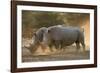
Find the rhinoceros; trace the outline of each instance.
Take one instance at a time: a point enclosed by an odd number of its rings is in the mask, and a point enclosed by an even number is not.
[[[52,47],[52,43],[56,48],[64,48],[66,46],[73,45],[71,44],[76,43],[77,50],[81,49],[80,48],[80,42],[82,44],[83,48],[84,52],[85,51],[85,47],[84,36],[84,32],[79,29],[81,28],[75,27],[65,27],[51,26],[50,28],[49,26],[47,32],[44,33],[44,38],[43,36],[44,39],[43,40],[47,46],[48,45],[50,47]]]
[[[52,46],[55,46],[55,44],[52,42],[49,43],[49,41],[47,41],[44,43],[44,38],[47,37],[47,35],[45,35],[48,32],[48,28],[47,27],[42,27],[39,29],[35,33],[33,33],[33,43],[32,44],[31,43],[29,48],[32,53],[35,52],[35,51],[40,45],[44,51],[47,46],[49,47],[52,48]],[[56,25],[56,27],[61,27],[61,25]],[[48,39],[46,38],[46,40]],[[49,40],[52,41],[52,40]],[[49,43],[49,44],[48,43]]]
[[[33,38],[32,36],[33,43],[31,43],[29,47],[25,47],[29,49],[31,53],[34,53],[37,49],[40,45],[41,46],[44,47],[43,43],[42,45],[43,37],[45,35],[43,35],[47,30],[47,28],[45,27],[41,27],[41,28],[37,30],[37,31],[33,33]]]

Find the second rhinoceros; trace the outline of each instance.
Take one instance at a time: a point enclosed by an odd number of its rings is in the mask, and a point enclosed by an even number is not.
[[[76,45],[77,50],[81,49],[80,48],[80,42],[82,44],[83,48],[84,51],[85,49],[84,35],[84,32],[79,29],[81,28],[75,27],[65,27],[51,26],[52,27],[48,27],[48,29],[46,33],[44,33],[44,37],[42,38],[44,38],[43,42],[50,47],[51,46],[52,48],[52,43],[57,49],[60,48],[64,48],[66,46],[72,45],[74,42]]]

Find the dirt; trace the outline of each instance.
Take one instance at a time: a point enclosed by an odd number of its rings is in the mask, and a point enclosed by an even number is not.
[[[61,50],[55,49],[52,51],[48,48],[44,51],[40,48],[39,47],[35,53],[30,53],[30,52],[27,48],[23,48],[22,53],[23,51],[22,56],[22,62],[38,62],[42,61],[40,62],[47,61],[54,61],[69,60],[83,60],[91,58],[90,57],[90,52],[91,51],[87,50],[83,52],[82,47],[81,50],[77,51],[75,48],[75,46],[70,46],[66,47],[66,48]]]

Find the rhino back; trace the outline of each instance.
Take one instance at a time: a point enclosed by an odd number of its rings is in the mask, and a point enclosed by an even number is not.
[[[79,31],[78,29],[74,28],[60,27],[56,27],[49,29],[49,34],[52,39],[57,40],[62,40],[69,41],[73,41],[77,40],[78,35]]]

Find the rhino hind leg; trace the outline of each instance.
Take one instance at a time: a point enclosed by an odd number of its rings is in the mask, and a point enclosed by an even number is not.
[[[83,47],[83,51],[85,51],[85,45],[84,41],[81,41],[82,47]]]
[[[80,48],[80,42],[76,41],[75,44],[76,42],[76,48],[78,52]]]

